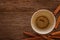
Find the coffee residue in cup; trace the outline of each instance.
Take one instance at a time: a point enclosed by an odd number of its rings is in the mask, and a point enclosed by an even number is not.
[[[36,26],[41,29],[47,28],[49,24],[49,21],[47,17],[43,16],[39,16],[39,18],[38,16],[36,20],[35,23],[36,21]]]

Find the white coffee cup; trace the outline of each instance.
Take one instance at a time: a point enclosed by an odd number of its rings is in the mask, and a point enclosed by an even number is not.
[[[31,21],[31,25],[33,30],[39,34],[47,34],[51,32],[54,28],[56,23],[56,19],[53,13],[50,11],[46,9],[42,9],[37,11],[32,15]],[[43,29],[39,29],[35,24],[35,21],[37,17],[39,17],[40,16],[46,16],[49,20],[50,23],[48,28]],[[44,25],[44,24],[43,23],[43,25]]]

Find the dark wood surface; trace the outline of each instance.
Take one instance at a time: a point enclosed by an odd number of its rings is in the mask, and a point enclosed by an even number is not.
[[[60,3],[60,0],[0,0],[0,40],[23,40],[21,39],[26,38],[23,33],[25,31],[31,32],[31,33],[35,34],[35,33],[32,29],[30,23],[31,17],[34,12],[40,9],[47,9],[53,12]],[[56,20],[57,18],[60,14],[59,12],[56,16]],[[57,29],[60,30],[60,28]]]

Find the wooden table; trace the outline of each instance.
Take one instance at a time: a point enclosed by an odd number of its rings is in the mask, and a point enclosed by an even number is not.
[[[26,38],[23,33],[25,31],[32,32],[30,33],[35,33],[32,29],[30,23],[31,17],[34,12],[40,9],[47,9],[53,12],[60,3],[60,0],[0,0],[0,40],[20,40],[24,38]],[[60,14],[60,12],[56,15],[56,20],[57,18]],[[60,28],[57,29],[60,30]],[[57,40],[58,40],[58,39],[57,38]]]

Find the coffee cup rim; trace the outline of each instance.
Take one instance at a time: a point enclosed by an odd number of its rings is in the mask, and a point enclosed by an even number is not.
[[[36,12],[32,15],[31,20],[31,26],[34,31],[39,34],[47,34],[51,32],[54,28],[56,23],[56,19],[53,13],[54,12],[49,11],[51,10],[43,9],[41,9],[37,11]],[[52,27],[48,32],[43,33],[45,32],[43,32],[38,31],[33,27],[32,22],[32,18],[35,14],[36,15],[37,12],[39,12],[40,11],[46,11],[51,12],[49,13],[53,16],[54,20],[54,24],[52,25],[53,29]]]

